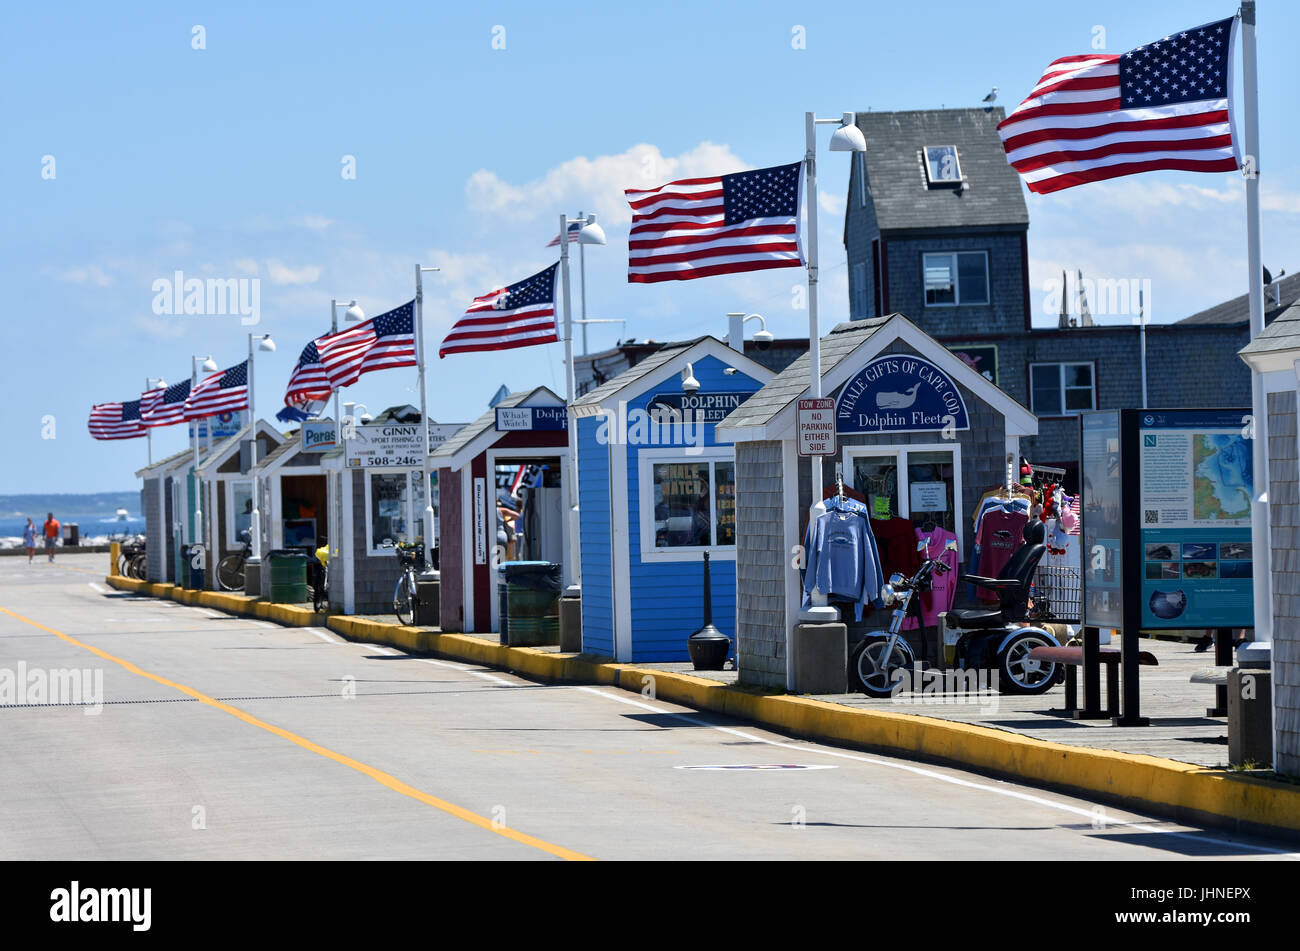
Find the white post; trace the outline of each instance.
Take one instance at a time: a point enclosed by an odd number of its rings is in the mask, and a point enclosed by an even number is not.
[[[587,355],[588,351],[586,294],[585,271],[585,246],[580,237],[579,238],[580,278],[581,298],[582,355]],[[578,220],[585,222],[587,213],[580,211]],[[567,244],[567,233],[564,233],[563,241]]]
[[[147,452],[148,465],[152,466],[151,427],[144,427],[146,432]],[[153,387],[152,382],[150,378],[146,378],[146,385],[144,389],[144,393],[150,392]],[[143,401],[143,393],[142,395],[142,403]]]
[[[820,398],[822,394],[818,297],[818,235],[816,165],[816,126],[814,113],[807,112],[805,118],[806,144],[805,165],[808,194],[805,199],[807,210],[807,242],[808,254],[807,265],[810,359],[810,398]],[[819,502],[823,483],[822,456],[814,455],[811,459],[812,502],[814,506]]]
[[[567,523],[568,535],[565,557],[566,562],[564,573],[567,587],[580,586],[581,581],[578,540],[578,494],[577,489],[578,467],[576,429],[575,421],[571,416],[575,388],[569,270],[569,259],[567,234],[568,224],[567,215],[562,213],[560,217],[561,252],[560,269],[561,289],[564,325],[566,428],[567,434],[569,471],[565,480],[569,510]]]
[[[248,337],[249,343],[248,372],[248,408],[250,424],[250,471],[252,475],[252,505],[249,528],[251,549],[246,565],[255,567],[260,565],[261,546],[260,527],[260,482],[257,472],[257,435],[254,389],[254,350],[253,339],[254,335],[250,333]]]
[[[424,340],[422,321],[423,304],[422,275],[424,270],[436,271],[436,268],[422,268],[417,261],[415,267],[416,289],[414,322],[416,351],[419,376],[420,413],[424,447],[422,457],[422,486],[426,501],[423,520],[426,573],[433,573],[434,515],[430,485],[429,457],[431,452],[426,394]]]
[[[1256,41],[1256,5],[1254,0],[1242,0],[1241,21],[1243,56],[1243,87],[1245,103],[1243,174],[1245,178],[1251,340],[1264,330],[1264,305],[1261,248],[1259,177],[1260,172],[1258,86]],[[1261,644],[1272,642],[1271,558],[1268,497],[1267,410],[1262,377],[1258,372],[1252,372],[1252,467],[1254,479],[1252,505],[1252,545],[1256,560],[1256,569],[1253,573],[1253,596],[1255,616],[1254,641]]]

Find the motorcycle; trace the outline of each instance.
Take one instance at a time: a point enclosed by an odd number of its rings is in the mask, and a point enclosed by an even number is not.
[[[895,606],[888,630],[869,633],[851,650],[849,660],[850,683],[859,691],[877,697],[891,697],[895,688],[895,671],[911,671],[915,662],[914,654],[907,640],[901,634],[902,626],[915,597],[921,592],[930,590],[932,575],[952,570],[941,561],[926,557],[910,579],[900,573],[894,573],[882,588],[880,598],[886,607]],[[949,540],[943,551],[957,551],[957,543]],[[926,552],[929,544],[924,540],[918,544],[917,552]]]
[[[1042,694],[1064,678],[1061,665],[1029,658],[1035,647],[1060,646],[1058,640],[1046,629],[1030,626],[1023,619],[1027,613],[1029,581],[1042,555],[1042,545],[1028,540],[1015,554],[998,580],[965,575],[962,579],[997,591],[1002,602],[999,610],[955,610],[944,615],[944,641],[954,637],[954,665],[961,670],[989,670],[988,682],[1005,694]],[[896,572],[880,592],[885,606],[896,606],[888,630],[866,635],[850,654],[850,683],[859,691],[873,697],[889,697],[895,692],[899,671],[910,671],[915,663],[914,653],[900,631],[918,593],[930,590],[932,575],[950,570],[943,562],[926,558],[911,579]],[[957,551],[956,541],[949,541],[944,551]],[[927,542],[921,541],[918,552],[927,550]]]

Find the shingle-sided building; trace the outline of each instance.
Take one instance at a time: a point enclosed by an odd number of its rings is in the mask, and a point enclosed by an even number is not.
[[[1039,435],[1024,440],[1024,452],[1034,461],[1075,471],[1078,458],[1078,412],[1143,406],[1137,293],[1128,281],[1103,275],[1085,276],[1090,308],[1102,323],[1034,328],[1033,315],[1057,317],[1061,297],[1029,285],[1029,215],[1018,175],[1007,163],[996,129],[1004,110],[976,108],[856,114],[868,148],[853,157],[844,230],[852,318],[860,320],[900,311],[1039,417]],[[1228,407],[1249,404],[1249,375],[1235,354],[1248,341],[1245,295],[1178,322],[1147,326],[1147,405],[1154,407]],[[1269,287],[1273,313],[1300,297],[1300,278],[1288,277]]]

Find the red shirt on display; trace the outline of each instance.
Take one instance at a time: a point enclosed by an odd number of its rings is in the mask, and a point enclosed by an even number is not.
[[[977,541],[980,551],[980,556],[977,572],[979,576],[996,579],[1014,552],[1022,543],[1024,530],[1028,522],[1027,514],[996,509],[992,509],[983,516]],[[998,601],[998,594],[986,588],[978,588],[977,595],[982,601]]]

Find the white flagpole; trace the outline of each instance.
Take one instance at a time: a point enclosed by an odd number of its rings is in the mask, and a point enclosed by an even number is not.
[[[1256,46],[1256,3],[1252,0],[1243,0],[1240,12],[1242,38],[1244,103],[1245,109],[1243,171],[1246,189],[1246,210],[1251,340],[1264,330],[1264,298],[1262,270],[1259,183],[1260,162],[1257,53]],[[1262,377],[1258,372],[1252,372],[1252,462],[1253,480],[1251,534],[1255,569],[1253,573],[1254,642],[1271,644],[1273,637],[1271,585],[1271,558],[1268,497],[1267,412]]]
[[[424,442],[421,473],[423,493],[427,499],[423,514],[425,559],[425,573],[433,573],[434,522],[429,461],[431,450],[429,431],[429,419],[427,411],[424,341],[424,332],[422,324],[423,305],[422,274],[426,271],[434,272],[440,269],[433,267],[423,267],[417,262],[415,266],[416,289],[414,321],[415,325],[415,339],[419,380],[421,426],[423,430]]]
[[[568,543],[565,554],[565,575],[568,587],[580,585],[581,580],[578,551],[578,504],[577,481],[578,464],[575,420],[571,416],[575,390],[572,323],[569,268],[568,214],[561,213],[560,218],[561,251],[560,272],[564,327],[564,339],[566,394],[566,420],[569,466],[569,471],[565,480],[568,505]]]

